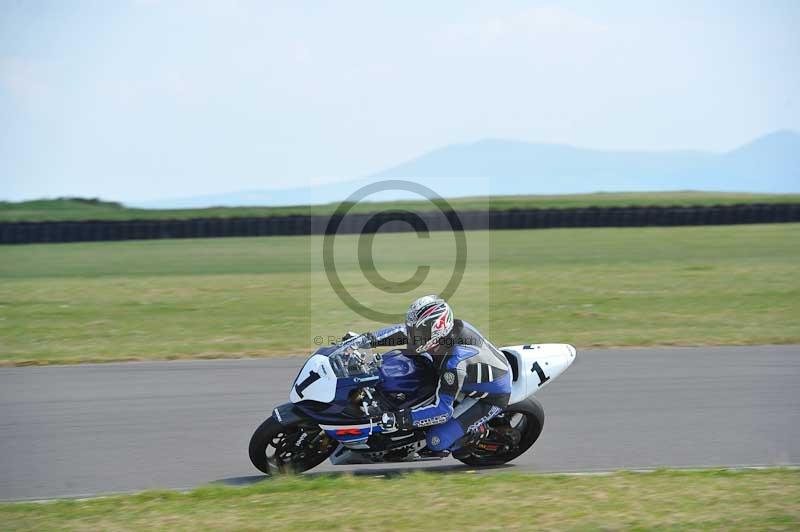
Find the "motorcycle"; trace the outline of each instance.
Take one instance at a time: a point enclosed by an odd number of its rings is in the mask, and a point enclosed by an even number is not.
[[[265,474],[298,473],[312,469],[327,459],[334,465],[442,460],[443,455],[427,450],[424,429],[386,431],[379,423],[381,412],[415,408],[433,403],[437,380],[436,373],[424,357],[406,355],[397,350],[381,354],[374,350],[368,337],[360,335],[317,349],[302,367],[292,386],[289,402],[276,407],[270,416],[254,432],[249,445],[249,456],[254,466]],[[566,370],[576,359],[576,348],[567,344],[531,344],[500,348],[512,371],[512,391],[509,404],[504,410],[483,424],[484,430],[466,436],[463,445],[451,455],[465,464],[476,467],[499,465],[513,460],[525,452],[536,442],[543,428],[544,410],[533,395]],[[472,406],[476,400],[469,397],[458,397],[454,407],[454,416]]]

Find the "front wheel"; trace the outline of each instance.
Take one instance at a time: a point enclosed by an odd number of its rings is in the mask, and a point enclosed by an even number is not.
[[[463,463],[475,467],[500,465],[513,460],[524,453],[535,443],[542,431],[545,416],[541,405],[533,396],[522,401],[510,405],[500,414],[490,420],[487,424],[488,432],[486,436],[474,445],[470,445],[456,451],[453,456]]]
[[[285,426],[272,416],[264,421],[256,430],[251,438],[249,446],[249,455],[252,463],[259,470],[268,475],[279,473],[299,473],[313,468],[320,464],[332,453],[336,446],[335,440],[331,439],[317,426],[296,424]]]

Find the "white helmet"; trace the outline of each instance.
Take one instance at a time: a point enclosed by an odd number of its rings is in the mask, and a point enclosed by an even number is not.
[[[406,326],[409,346],[414,348],[416,353],[422,353],[429,350],[438,344],[440,339],[447,336],[453,329],[453,312],[449,305],[442,299],[435,295],[429,295],[420,298],[413,302],[408,310],[406,318]]]

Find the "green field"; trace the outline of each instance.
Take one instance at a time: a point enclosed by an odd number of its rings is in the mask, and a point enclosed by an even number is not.
[[[320,237],[277,237],[55,244],[0,247],[0,364],[17,364],[185,358],[243,357],[306,352],[314,348],[313,338],[382,326],[351,313],[333,294],[320,263]],[[499,345],[539,342],[568,342],[580,347],[800,343],[800,224],[665,228],[621,228],[467,232],[469,260],[464,281],[451,300],[457,315],[473,323]],[[412,297],[441,290],[453,268],[453,234],[433,232],[427,240],[408,233],[378,236],[375,242],[376,271],[390,280],[401,281],[426,260],[434,269],[424,284],[409,294],[385,294],[367,283],[358,266],[355,234],[337,238],[337,265],[344,285],[362,302],[388,312],[402,313]]]
[[[340,204],[332,203],[323,205],[274,207],[216,207],[200,209],[144,209],[128,208],[117,203],[92,200],[67,199],[18,202],[0,202],[0,221],[110,220],[157,219],[182,219],[212,217],[244,217],[273,216],[293,214],[316,214],[325,215],[333,213]],[[567,195],[471,197],[448,200],[455,210],[504,210],[516,208],[548,208],[649,206],[728,205],[740,203],[800,203],[800,194],[762,194],[683,191],[677,192],[606,193]],[[416,211],[431,210],[437,208],[426,201],[397,201],[384,203],[363,202],[356,205],[351,212],[364,213],[400,208]]]
[[[553,476],[501,473],[493,475],[416,473],[398,478],[381,479],[328,476],[268,480],[246,488],[208,487],[181,494],[163,491],[79,501],[0,504],[0,522],[6,530],[335,530],[583,530],[610,529],[797,530],[800,526],[800,471],[775,469],[759,471],[667,471],[586,476]]]

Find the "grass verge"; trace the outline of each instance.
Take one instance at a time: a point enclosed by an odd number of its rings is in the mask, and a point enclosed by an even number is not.
[[[322,267],[319,237],[277,237],[54,244],[0,247],[0,365],[259,356],[307,352],[314,348],[313,337],[340,334],[343,330],[367,331],[383,325],[352,313],[334,294]],[[457,315],[473,323],[498,345],[540,342],[567,342],[581,347],[800,343],[800,223],[744,226],[570,229],[466,232],[469,258],[462,283],[451,300]],[[432,268],[420,287],[408,293],[388,294],[366,281],[359,262],[357,234],[336,238],[336,264],[343,284],[360,302],[383,311],[402,313],[412,298],[441,290],[452,272],[455,254],[452,234],[434,232],[425,240],[412,233],[380,234],[374,239],[375,270],[390,281],[406,280],[420,263]]]
[[[445,530],[620,529],[797,530],[800,525],[800,471],[774,469],[754,471],[665,471],[586,476],[546,475],[503,473],[486,475],[417,473],[396,478],[382,479],[342,476],[301,477],[265,481],[246,488],[206,487],[186,493],[159,491],[90,500],[0,504],[0,521],[7,530],[264,530]]]

